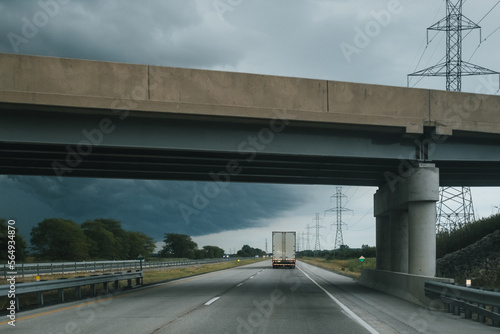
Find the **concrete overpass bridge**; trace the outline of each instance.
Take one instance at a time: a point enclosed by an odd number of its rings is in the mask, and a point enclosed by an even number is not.
[[[371,282],[387,281],[386,274],[405,282],[416,277],[432,277],[435,273],[435,209],[439,186],[500,186],[500,97],[496,96],[259,75],[5,54],[0,54],[0,173],[9,174],[180,180],[199,180],[220,182],[259,182],[301,184],[361,185],[379,187],[374,202],[377,221],[377,271],[370,273]]]

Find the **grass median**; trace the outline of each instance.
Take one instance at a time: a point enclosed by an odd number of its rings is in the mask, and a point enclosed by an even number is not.
[[[304,257],[297,259],[299,260],[312,265],[325,269],[347,276],[357,279],[359,279],[361,275],[361,269],[375,269],[376,262],[376,258],[366,258],[362,264],[358,258],[350,259],[330,259],[310,257]]]
[[[172,268],[161,268],[144,271],[143,283],[148,284],[165,281],[187,277],[231,268],[263,261],[265,260],[261,258],[256,258],[254,259],[248,259],[239,261],[231,261],[198,265],[190,265],[179,268],[174,267]]]

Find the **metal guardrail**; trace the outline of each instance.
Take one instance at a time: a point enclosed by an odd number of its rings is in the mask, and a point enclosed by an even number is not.
[[[500,293],[496,292],[488,291],[442,283],[436,282],[425,282],[425,291],[427,296],[439,296],[444,303],[448,305],[448,312],[458,316],[463,312],[466,319],[472,319],[473,313],[477,314],[477,320],[484,323],[487,318],[491,319],[493,326],[500,327]]]
[[[31,275],[53,274],[63,274],[81,272],[101,272],[127,270],[136,270],[154,268],[159,268],[175,266],[225,262],[233,260],[236,262],[237,258],[229,259],[213,259],[193,260],[171,261],[142,261],[142,268],[140,260],[114,261],[71,262],[59,263],[43,263],[21,264],[16,264],[15,270],[19,276],[23,277]],[[1,275],[6,279],[10,270],[7,264],[3,264],[0,268]]]
[[[91,295],[95,297],[96,293],[95,285],[103,282],[105,291],[108,291],[108,282],[114,282],[116,290],[118,287],[118,282],[121,280],[128,280],[128,287],[132,288],[132,280],[136,279],[136,285],[142,284],[143,275],[143,271],[137,271],[135,272],[131,272],[99,275],[69,279],[62,279],[50,281],[43,281],[24,283],[15,283],[15,291],[16,307],[19,311],[19,295],[30,293],[37,293],[37,299],[39,306],[43,306],[43,292],[54,290],[58,290],[59,297],[62,303],[64,300],[64,289],[75,288],[75,291],[77,298],[81,298],[81,287],[89,285],[91,289]],[[5,285],[0,285],[0,297],[8,296],[8,295],[12,288],[10,284]]]

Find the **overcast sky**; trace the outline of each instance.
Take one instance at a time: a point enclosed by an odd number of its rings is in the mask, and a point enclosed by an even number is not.
[[[444,0],[202,0],[167,0],[145,1],[111,0],[39,0],[27,1],[0,0],[0,52],[191,68],[209,69],[399,86],[407,86],[407,74],[441,62],[445,53],[445,33],[429,33],[430,44],[426,45],[426,29],[446,15]],[[318,212],[322,218],[325,210],[331,207],[330,198],[336,191],[335,187],[249,184],[231,184],[203,210],[186,222],[180,213],[179,204],[191,202],[193,197],[206,184],[195,182],[84,179],[68,178],[61,182],[49,177],[0,176],[0,217],[15,217],[21,225],[21,232],[28,237],[31,226],[47,217],[68,218],[80,223],[88,219],[106,217],[121,220],[126,229],[145,232],[159,241],[166,232],[191,234],[200,246],[208,244],[219,245],[228,251],[246,244],[264,249],[273,229],[291,229],[302,232]],[[500,6],[497,0],[465,1],[464,14],[482,26],[482,44],[478,31],[472,31],[464,40],[463,59],[500,72],[499,54],[500,50]],[[343,216],[349,228],[344,230],[344,241],[351,247],[359,247],[363,244],[375,245],[375,223],[372,210],[374,188],[344,187],[343,191],[350,198],[346,206],[354,211]],[[490,215],[500,203],[498,188],[473,188],[476,211],[480,217]],[[463,91],[498,94],[498,77],[464,78]],[[325,217],[320,248],[332,249],[335,233],[330,227],[331,218]],[[445,89],[444,78],[412,79],[411,86],[426,88]]]

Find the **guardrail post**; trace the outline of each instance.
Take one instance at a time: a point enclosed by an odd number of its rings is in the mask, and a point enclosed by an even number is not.
[[[6,281],[7,277],[7,273],[6,264],[4,264],[4,278]]]
[[[480,323],[484,323],[485,322],[485,318],[484,315],[478,314],[478,320]],[[483,308],[484,310],[485,306],[484,304],[478,304],[479,309],[480,308]],[[484,290],[484,288],[482,287],[478,288],[481,290]]]
[[[119,281],[114,281],[114,289],[117,290],[118,290],[119,286]]]
[[[87,264],[88,263],[84,262],[84,272],[87,272]]]
[[[39,268],[39,264],[37,264],[37,274],[39,277],[40,273]]]
[[[90,290],[91,296],[95,296],[96,294],[95,284],[91,284],[90,286]]]
[[[58,295],[61,302],[64,302],[64,289],[58,289]]]
[[[94,272],[98,271],[96,269],[96,263],[94,260]]]
[[[128,281],[128,288],[132,288],[132,280],[130,279],[126,280]]]
[[[53,264],[52,262],[50,266],[51,274],[51,275],[55,274],[53,272]]]
[[[104,288],[106,295],[108,292],[108,282],[104,282],[103,284],[103,288]]]
[[[77,299],[81,299],[81,286],[77,286],[76,288],[75,286],[75,295]]]
[[[39,306],[43,306],[44,304],[43,292],[38,292],[37,295],[37,302]]]
[[[65,274],[64,269],[64,263],[62,263],[62,274],[64,275]]]
[[[24,262],[21,266],[22,276],[22,278],[26,277],[24,275]]]
[[[75,261],[74,265],[75,269],[75,275],[77,272],[77,264]]]
[[[493,319],[493,326],[496,327],[500,327],[500,321],[496,319]],[[500,307],[496,306],[497,307],[493,307],[493,312],[498,314],[499,312],[500,314]],[[499,292],[499,290],[500,289],[496,288],[495,287],[494,292]]]

